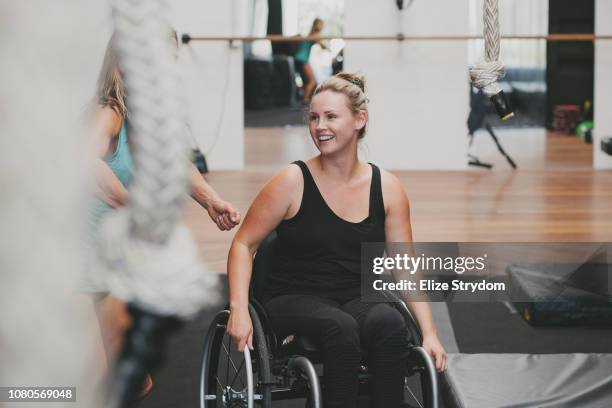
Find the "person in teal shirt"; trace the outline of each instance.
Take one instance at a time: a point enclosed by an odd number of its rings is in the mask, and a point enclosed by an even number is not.
[[[129,195],[128,188],[133,175],[132,144],[128,130],[129,110],[126,101],[124,84],[115,47],[114,35],[108,45],[98,81],[91,125],[89,129],[94,153],[95,192],[96,198],[89,212],[87,231],[88,239],[93,246],[101,222],[106,215],[126,204]],[[104,347],[102,360],[111,364],[121,346],[123,335],[131,323],[125,302],[110,295],[101,279],[91,269],[84,272],[81,290],[90,294],[98,314]],[[193,164],[189,161],[191,196],[207,211],[209,216],[221,231],[228,231],[240,223],[240,214],[233,205],[222,199],[206,181]],[[153,384],[149,375],[142,389],[142,395],[146,394]],[[170,30],[169,34],[176,48],[178,44],[175,30]]]
[[[296,67],[302,76],[305,82],[304,87],[303,103],[308,105],[312,94],[316,85],[316,81],[312,67],[309,61],[311,49],[316,42],[324,48],[326,47],[323,44],[317,41],[308,40],[299,43],[298,48],[294,56]],[[324,25],[323,20],[316,18],[313,22],[309,35],[309,37],[319,37]]]
[[[111,40],[107,49],[97,86],[96,101],[93,117],[92,136],[94,147],[94,152],[97,158],[95,165],[96,179],[96,195],[102,203],[96,203],[94,211],[94,223],[100,219],[108,211],[122,206],[126,203],[128,192],[127,188],[131,180],[132,170],[131,144],[127,130],[128,109],[126,103],[123,81],[118,64],[118,58],[113,46],[114,39]],[[229,230],[238,224],[241,214],[229,203],[223,200],[205,180],[194,165],[190,162],[191,195],[208,213],[210,217],[220,230]],[[172,31],[172,36],[176,45],[176,32]]]

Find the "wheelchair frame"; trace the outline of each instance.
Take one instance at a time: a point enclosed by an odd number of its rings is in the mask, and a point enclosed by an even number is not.
[[[256,291],[263,286],[261,278],[269,264],[268,258],[275,237],[271,236],[264,241],[254,259],[250,298],[249,311],[253,326],[253,352],[245,350],[242,363],[237,367],[231,358],[232,346],[226,331],[226,326],[229,315],[229,307],[217,313],[210,326],[205,340],[202,358],[200,381],[200,408],[237,407],[252,407],[255,402],[265,408],[271,408],[272,401],[306,398],[309,408],[322,408],[322,395],[319,377],[313,363],[320,363],[320,351],[303,349],[292,350],[291,346],[300,343],[295,339],[289,342],[284,342],[276,337],[270,325],[264,308],[257,300]],[[417,323],[405,303],[392,292],[382,292],[389,301],[403,316],[410,336],[414,343],[410,347],[409,359],[406,369],[406,378],[419,373],[424,404],[419,402],[407,385],[405,386],[420,407],[439,408],[439,391],[437,374],[432,358],[422,347],[422,337]],[[359,395],[367,394],[367,385],[370,375],[364,365],[359,376]],[[222,352],[226,352],[226,384],[216,375],[219,368],[219,359]],[[238,390],[233,388],[236,380],[243,366],[246,367],[246,385],[241,378],[243,388]],[[228,380],[230,361],[234,375],[231,385]]]

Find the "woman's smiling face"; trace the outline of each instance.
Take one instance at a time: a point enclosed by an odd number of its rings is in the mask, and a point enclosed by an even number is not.
[[[357,141],[359,131],[365,124],[365,113],[354,114],[349,107],[349,100],[344,94],[337,92],[326,90],[315,95],[312,100],[310,107],[309,120],[309,128],[312,139],[319,151],[324,155],[331,154],[344,149],[347,146]]]

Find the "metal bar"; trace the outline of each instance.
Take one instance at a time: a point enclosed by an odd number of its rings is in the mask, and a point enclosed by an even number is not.
[[[401,34],[385,36],[341,36],[337,37],[327,36],[285,36],[279,35],[257,36],[192,36],[185,33],[182,37],[182,43],[188,43],[192,41],[244,41],[248,42],[264,40],[275,42],[288,42],[317,41],[337,39],[341,39],[347,41],[450,41],[483,40],[482,36],[471,35],[449,36],[410,36]],[[552,42],[566,42],[570,41],[583,42],[589,42],[605,40],[612,40],[612,35],[576,34],[552,34],[548,35],[511,35],[501,36],[501,40],[544,40]]]
[[[245,345],[243,353],[244,353],[244,359],[246,368],[247,382],[247,408],[253,408],[254,404],[254,386],[251,357],[248,345]]]

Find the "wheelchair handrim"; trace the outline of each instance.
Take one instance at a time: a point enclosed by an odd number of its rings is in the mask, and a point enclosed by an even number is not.
[[[256,352],[256,360],[251,368],[252,359],[246,360],[244,354],[236,352],[226,331],[226,326],[230,311],[225,310],[218,313],[213,320],[207,335],[203,352],[200,383],[200,408],[237,407],[251,408],[250,402],[256,400],[266,406],[265,394],[255,394],[253,374],[257,373],[257,381],[268,381],[262,373],[260,353]],[[225,368],[225,372],[221,372],[220,366]]]

